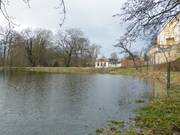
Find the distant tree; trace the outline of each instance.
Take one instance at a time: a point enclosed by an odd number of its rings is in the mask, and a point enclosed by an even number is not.
[[[35,66],[35,62],[33,58],[33,40],[34,36],[33,31],[29,29],[26,29],[21,32],[22,36],[24,39],[24,43],[27,56],[27,60],[28,59],[31,66]]]
[[[14,31],[13,31],[10,29],[3,27],[5,28],[1,27],[0,28],[0,45],[3,61],[3,65],[5,66],[9,50],[10,47],[12,43],[12,41],[14,37]]]
[[[42,29],[38,29],[34,31],[33,47],[33,54],[34,62],[36,66],[47,66],[48,64],[48,60],[47,62],[48,57],[47,52],[49,47],[50,48],[52,46],[53,42],[53,33],[49,30]]]
[[[118,59],[117,53],[115,52],[111,53],[111,54],[110,58],[113,59]]]
[[[100,46],[99,46],[95,44],[91,44],[87,37],[85,37],[83,32],[81,30],[77,29],[68,29],[63,33],[59,32],[57,35],[57,47],[59,52],[59,56],[63,58],[64,64],[64,65],[68,67],[71,66],[93,66],[100,49]]]
[[[83,32],[81,30],[77,29],[69,29],[64,33],[63,34],[59,32],[58,35],[57,44],[64,59],[65,65],[66,66],[68,67],[71,66],[73,57],[78,57],[78,55],[82,55],[81,54],[85,48],[88,43],[87,39],[84,36]]]
[[[127,38],[121,37],[121,38],[117,44],[114,46],[120,48],[121,49],[120,54],[126,54],[133,60],[134,66],[137,70],[138,68],[136,64],[136,61],[135,60],[136,56],[131,49],[131,47],[132,43],[127,40]]]
[[[12,44],[9,49],[7,63],[9,67],[14,66],[18,67],[19,66],[29,66],[29,61],[28,61],[26,52],[24,42],[25,44],[24,39],[21,35],[20,33],[16,32],[14,32],[14,37],[12,43]]]
[[[20,32],[15,31],[11,31],[9,35],[8,30],[10,29],[6,29],[2,28],[0,31],[0,64],[10,66],[93,66],[101,47],[95,44],[91,45],[90,41],[86,38],[81,30],[77,29],[71,29],[67,30],[63,33],[59,33],[56,39],[52,32],[48,30],[42,29],[30,30],[32,29],[25,29]]]
[[[34,31],[33,31],[29,29],[26,29],[22,31],[21,34],[24,40],[24,44],[27,56],[27,60],[28,59],[31,66],[43,66],[47,65],[48,61],[47,63],[46,59],[48,56],[46,55],[47,51],[47,48],[51,46],[52,45],[53,35],[51,31],[42,29],[38,29]]]
[[[100,53],[101,46],[94,44],[93,44],[89,47],[88,51],[88,55],[87,58],[86,58],[88,62],[88,66],[94,66],[94,64],[96,60],[96,58],[97,58],[99,53]]]

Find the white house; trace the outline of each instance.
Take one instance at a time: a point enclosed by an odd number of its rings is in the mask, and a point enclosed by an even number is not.
[[[115,67],[113,68],[121,67],[121,62],[117,59],[111,59],[104,57],[96,59],[95,66],[95,68],[110,68]]]
[[[160,64],[165,63],[168,61],[173,61],[180,57],[180,12],[177,16],[172,18],[163,25],[159,31],[159,32],[156,38],[156,43],[149,49],[148,54],[148,55],[150,59],[151,64]]]

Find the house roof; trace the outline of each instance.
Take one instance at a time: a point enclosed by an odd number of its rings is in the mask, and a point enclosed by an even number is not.
[[[111,58],[101,57],[102,58],[98,58],[97,57],[96,62],[112,62],[116,61],[118,63],[122,60],[118,59],[115,59]]]
[[[178,12],[177,15],[171,18],[167,21],[166,21],[162,27],[160,29],[158,33],[160,33],[165,29],[167,25],[175,20],[180,21],[180,12]]]
[[[96,61],[99,62],[108,62],[109,60],[109,59],[105,57],[100,57],[102,58],[97,58]]]

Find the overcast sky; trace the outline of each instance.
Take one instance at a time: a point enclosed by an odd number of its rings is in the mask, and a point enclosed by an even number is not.
[[[117,39],[123,34],[124,30],[124,26],[119,24],[119,19],[111,16],[119,12],[122,5],[125,0],[112,0],[114,1],[108,0],[65,0],[67,13],[65,23],[61,29],[76,28],[80,28],[90,40],[91,43],[95,43],[102,46],[101,53],[105,55],[105,56],[109,56],[112,52],[119,52],[118,48],[114,48],[112,44],[115,44]],[[10,16],[14,17],[14,22],[20,25],[15,28],[18,30],[25,28],[42,28],[49,29],[56,33],[59,28],[60,16],[60,12],[57,8],[58,6],[59,0],[31,0],[30,4],[31,8],[30,8],[21,0],[13,0],[9,3],[8,10]],[[7,24],[0,14],[0,21],[1,19],[0,25],[4,25]],[[142,44],[140,41],[138,44]]]

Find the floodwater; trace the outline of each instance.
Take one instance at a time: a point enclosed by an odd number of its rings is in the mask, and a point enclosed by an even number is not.
[[[114,120],[116,119],[127,120],[134,115],[133,110],[140,106],[134,101],[138,99],[143,99],[147,101],[150,97],[151,93],[150,89],[151,85],[146,81],[137,77],[132,77],[116,75],[98,74],[49,74],[45,73],[15,72],[0,72],[0,134],[3,135],[94,135],[96,128],[104,126],[108,120]]]

